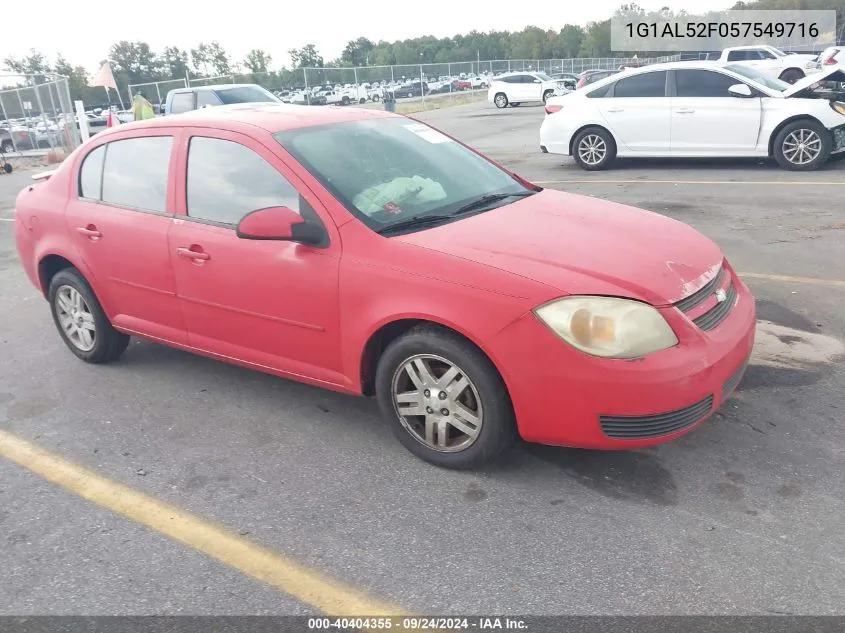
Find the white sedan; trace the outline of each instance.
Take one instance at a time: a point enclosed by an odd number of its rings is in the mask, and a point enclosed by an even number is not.
[[[572,155],[578,165],[587,170],[599,170],[608,167],[616,157],[774,157],[783,168],[791,170],[812,170],[822,166],[831,154],[845,150],[845,93],[815,90],[822,81],[845,81],[841,66],[828,67],[791,85],[743,65],[714,62],[676,62],[649,66],[608,77],[578,91],[547,99],[546,114],[540,130],[541,151],[555,154]]]
[[[562,81],[556,80],[541,72],[510,72],[492,78],[488,91],[488,100],[499,108],[504,108],[509,105],[513,107],[517,106],[524,102],[545,102],[551,97],[567,92]]]

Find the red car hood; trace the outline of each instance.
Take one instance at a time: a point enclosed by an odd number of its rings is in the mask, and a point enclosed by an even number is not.
[[[486,265],[544,283],[562,294],[600,294],[636,298],[657,305],[671,304],[700,289],[715,275],[724,258],[721,250],[710,240],[688,225],[658,214],[602,200],[550,190],[545,191],[502,207],[438,227],[394,238],[404,242]]]

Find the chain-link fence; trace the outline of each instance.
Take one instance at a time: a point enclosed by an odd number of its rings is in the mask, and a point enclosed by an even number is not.
[[[38,75],[5,75],[0,75],[0,151],[7,153],[17,152],[37,154],[52,151],[68,153],[81,143],[81,137],[69,92],[68,78],[54,74]]]
[[[183,78],[153,82],[134,84],[128,84],[129,100],[131,102],[135,94],[141,94],[152,103],[164,104],[168,91],[187,87],[187,80]]]
[[[492,77],[508,72],[543,72],[552,76],[563,73],[575,74],[591,69],[616,69],[623,65],[644,65],[653,63],[680,60],[680,55],[651,58],[604,58],[481,60],[477,61],[353,67],[330,67],[287,69],[257,73],[241,73],[208,77],[181,78],[129,85],[129,98],[140,92],[158,107],[163,107],[168,91],[179,88],[217,84],[255,83],[295,103],[359,103],[370,100],[376,101],[390,93],[397,97],[451,96],[460,93],[486,90]]]

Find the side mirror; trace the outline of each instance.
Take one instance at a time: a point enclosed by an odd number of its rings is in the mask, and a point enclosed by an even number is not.
[[[749,86],[743,83],[742,83],[732,85],[728,88],[728,92],[733,96],[746,98],[752,96],[752,92]]]
[[[287,207],[267,207],[250,212],[243,217],[238,224],[236,231],[237,236],[242,239],[259,240],[293,241],[311,245],[317,245],[323,241],[324,235],[323,228],[315,224],[306,222],[299,214]]]

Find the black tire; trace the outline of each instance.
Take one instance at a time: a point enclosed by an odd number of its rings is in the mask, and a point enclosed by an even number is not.
[[[792,171],[810,171],[818,169],[826,163],[832,151],[832,139],[829,130],[814,120],[808,119],[803,119],[786,124],[778,133],[773,143],[773,156],[782,168]],[[805,163],[794,162],[787,157],[784,146],[788,139],[795,140],[794,136],[790,139],[791,135],[795,134],[800,137],[802,131],[806,134],[814,133],[820,141],[820,150],[813,160]]]
[[[806,76],[802,70],[795,68],[791,68],[786,70],[781,74],[779,78],[783,81],[792,84]]]
[[[3,169],[4,173],[8,174],[12,172],[13,171],[13,167],[11,163],[7,162],[3,164]]]
[[[498,372],[489,359],[476,347],[452,331],[434,326],[419,326],[393,341],[385,350],[379,360],[375,380],[376,393],[381,413],[390,424],[397,438],[407,449],[418,457],[439,467],[462,470],[477,469],[491,462],[513,444],[517,436],[515,418],[506,387]],[[407,360],[418,354],[428,354],[440,357],[457,366],[475,388],[482,409],[481,429],[474,441],[461,450],[454,452],[443,452],[427,446],[408,429],[393,405],[393,379]]]
[[[10,153],[14,151],[14,147],[13,143],[9,140],[3,142],[0,146],[0,152],[5,153]]]
[[[553,96],[555,95],[554,90],[549,89],[544,92],[543,97],[543,103],[545,104],[547,100]]]
[[[505,108],[509,105],[509,102],[506,93],[497,93],[494,97],[493,101],[495,106],[500,109]]]
[[[379,94],[373,94],[372,97],[372,101],[375,102],[379,102],[381,97],[380,96]]]
[[[89,284],[82,274],[76,268],[66,268],[57,273],[52,279],[49,286],[48,297],[54,322],[64,343],[77,357],[86,362],[94,364],[108,363],[117,359],[126,349],[130,340],[129,336],[114,329],[109,321]],[[60,324],[58,312],[58,297],[60,289],[67,286],[74,289],[80,294],[87,305],[93,317],[95,331],[93,348],[89,350],[82,350],[73,342]]]
[[[603,128],[599,127],[588,127],[577,134],[572,144],[572,155],[576,163],[583,169],[589,171],[597,171],[608,168],[615,160],[617,149],[615,142],[611,134]],[[589,142],[591,137],[598,137],[604,144],[605,150],[603,158],[597,162],[590,162],[582,158],[579,148],[583,142]]]
[[[359,100],[359,104],[364,104],[366,103],[366,99],[364,98],[360,98]]]
[[[345,106],[349,105],[350,101],[350,98],[347,96],[343,96],[341,100],[341,105]]]

